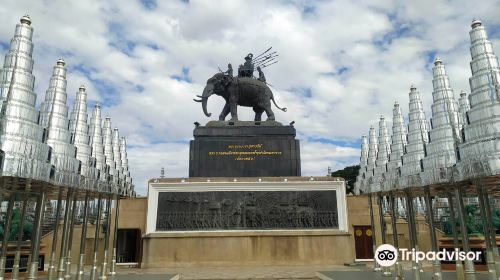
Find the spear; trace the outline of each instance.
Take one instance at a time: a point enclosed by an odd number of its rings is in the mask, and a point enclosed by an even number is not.
[[[272,49],[272,47],[271,47],[265,51],[257,56],[256,58],[255,56],[255,59],[261,56],[266,53]]]
[[[266,64],[268,64],[276,59],[276,57],[272,57],[274,58],[267,60],[254,64],[255,67]]]
[[[254,65],[261,64],[265,63],[266,62],[270,61],[276,58],[277,57],[279,56],[274,56],[276,57],[273,57],[263,60],[256,62],[254,62]]]
[[[261,61],[272,58],[280,55],[276,54],[276,52],[275,52],[273,53],[272,53],[268,55],[261,57],[257,59],[253,59],[253,61],[254,63],[260,61]]]
[[[279,61],[275,61],[271,63],[263,66],[260,67],[263,68],[264,68],[274,64],[278,62]]]

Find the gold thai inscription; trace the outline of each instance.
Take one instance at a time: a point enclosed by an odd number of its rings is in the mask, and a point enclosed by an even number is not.
[[[263,144],[244,144],[242,145],[227,145],[225,150],[221,151],[209,151],[207,156],[214,157],[233,157],[237,161],[253,161],[258,158],[278,156],[282,155],[282,151],[270,151],[265,149]]]

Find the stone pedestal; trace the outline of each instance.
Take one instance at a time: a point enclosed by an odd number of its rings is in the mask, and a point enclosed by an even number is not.
[[[300,149],[299,140],[295,139],[296,131],[293,126],[284,126],[277,122],[272,121],[258,122],[239,121],[235,122],[213,121],[204,126],[197,126],[194,130],[194,139],[190,143],[189,177],[253,177],[276,176],[301,176],[300,157]]]
[[[285,177],[192,178],[166,178],[149,180],[145,234],[143,233],[142,268],[162,267],[272,265],[342,264],[354,258],[354,244],[348,221],[345,190],[345,181],[331,177]]]

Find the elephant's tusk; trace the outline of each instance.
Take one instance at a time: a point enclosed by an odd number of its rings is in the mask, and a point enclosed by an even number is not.
[[[202,102],[202,100],[193,99],[193,101],[198,102]]]

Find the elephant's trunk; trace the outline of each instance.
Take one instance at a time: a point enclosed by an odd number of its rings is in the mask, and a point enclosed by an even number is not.
[[[213,85],[211,84],[207,84],[203,91],[203,93],[201,97],[202,101],[202,107],[204,114],[208,117],[212,116],[211,115],[211,113],[208,113],[207,108],[207,102],[210,95],[212,95],[213,91]]]

